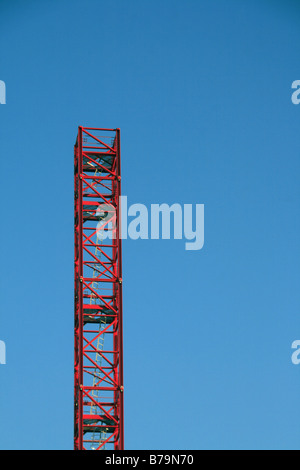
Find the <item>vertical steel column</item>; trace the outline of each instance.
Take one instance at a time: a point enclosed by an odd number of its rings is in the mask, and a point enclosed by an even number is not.
[[[74,431],[74,449],[79,450],[124,449],[123,356],[122,287],[122,249],[120,219],[121,215],[119,202],[121,193],[120,129],[102,129],[79,127],[74,151],[75,239],[75,330]]]

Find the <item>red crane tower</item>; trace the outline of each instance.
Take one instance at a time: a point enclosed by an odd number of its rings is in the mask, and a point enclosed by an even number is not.
[[[120,157],[120,130],[79,127],[74,151],[75,171],[74,191],[75,195],[75,339],[74,444],[75,450],[124,450],[123,376],[122,290],[122,256],[119,197],[121,192]]]

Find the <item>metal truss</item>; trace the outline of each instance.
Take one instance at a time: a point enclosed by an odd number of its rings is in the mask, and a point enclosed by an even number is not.
[[[74,151],[75,171],[74,189],[75,197],[75,341],[74,446],[75,450],[124,450],[123,376],[122,288],[122,256],[119,197],[121,193],[120,158],[120,129],[100,129],[79,127]]]

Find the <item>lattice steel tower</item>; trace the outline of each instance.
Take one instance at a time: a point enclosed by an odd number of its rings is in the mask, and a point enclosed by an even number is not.
[[[75,171],[74,191],[75,195],[75,376],[74,411],[75,415],[74,438],[74,450],[124,450],[123,376],[122,288],[122,256],[119,197],[121,192],[120,157],[120,129],[100,129],[79,127],[74,151]]]

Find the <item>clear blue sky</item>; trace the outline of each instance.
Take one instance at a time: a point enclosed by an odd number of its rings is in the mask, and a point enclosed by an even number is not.
[[[291,362],[291,343],[300,338],[299,298],[299,209],[300,107],[291,103],[291,82],[300,79],[300,6],[298,1],[236,0],[112,0],[0,1],[0,78],[7,84],[7,104],[0,106],[1,297],[0,338],[7,344],[7,366],[0,365],[0,448],[5,449],[72,449],[73,441],[73,147],[78,125],[122,128],[122,189],[129,203],[205,203],[205,248],[198,252],[184,251],[184,241],[123,241],[126,449],[299,449],[300,410],[299,405],[300,369]]]

